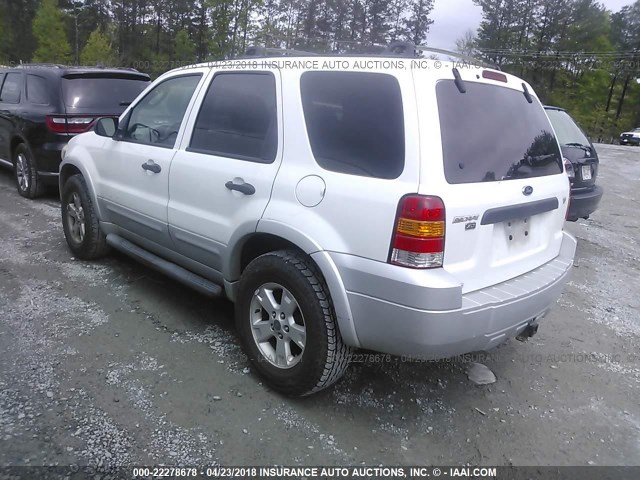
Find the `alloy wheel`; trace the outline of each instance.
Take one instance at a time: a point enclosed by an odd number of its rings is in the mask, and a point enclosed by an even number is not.
[[[84,240],[86,229],[85,216],[80,197],[77,192],[73,192],[70,201],[67,205],[67,220],[70,233],[74,242],[81,244]]]
[[[29,186],[29,179],[27,161],[26,157],[23,153],[19,153],[16,160],[16,173],[20,190],[24,192],[28,190]]]
[[[276,283],[266,283],[256,289],[251,301],[250,319],[253,338],[258,349],[265,359],[277,368],[286,369],[292,368],[300,362],[306,345],[306,327],[300,306],[291,292],[281,285]]]

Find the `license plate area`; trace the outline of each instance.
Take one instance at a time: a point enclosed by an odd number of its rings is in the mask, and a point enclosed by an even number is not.
[[[590,180],[592,179],[592,175],[591,166],[589,165],[583,165],[582,168],[581,173],[583,181],[584,180]]]
[[[508,221],[503,224],[506,236],[506,240],[508,245],[513,248],[527,243],[531,235],[531,222],[530,218],[526,218],[522,219],[518,219]]]

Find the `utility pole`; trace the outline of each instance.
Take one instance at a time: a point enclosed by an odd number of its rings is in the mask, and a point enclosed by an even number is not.
[[[78,20],[77,5],[77,1],[75,0],[73,2],[74,13],[75,35],[75,64],[79,66],[79,41]]]

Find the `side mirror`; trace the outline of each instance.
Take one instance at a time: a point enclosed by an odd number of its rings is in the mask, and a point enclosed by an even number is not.
[[[96,122],[94,130],[97,135],[110,138],[114,136],[117,130],[118,126],[118,119],[110,117],[102,117]]]

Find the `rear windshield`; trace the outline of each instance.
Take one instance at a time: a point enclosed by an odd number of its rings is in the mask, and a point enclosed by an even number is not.
[[[123,111],[149,83],[146,79],[99,77],[80,77],[78,78],[62,78],[62,88],[65,105],[70,108],[88,108],[95,109],[97,114],[101,110],[110,111],[119,106]]]
[[[548,109],[547,113],[552,124],[558,139],[561,145],[578,145],[589,146],[590,142],[569,114],[564,111],[552,109]]]
[[[534,96],[532,104],[528,103],[523,92],[508,88],[471,82],[466,82],[466,93],[460,93],[453,80],[442,80],[436,86],[442,137],[445,175],[449,184],[486,182],[537,177],[562,173],[562,159],[558,144],[543,108]]]

